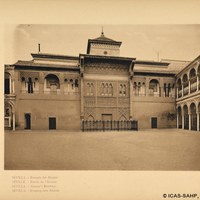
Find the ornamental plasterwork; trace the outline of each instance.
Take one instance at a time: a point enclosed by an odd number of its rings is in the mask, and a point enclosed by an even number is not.
[[[104,73],[109,74],[127,74],[128,76],[129,68],[127,66],[119,64],[100,63],[97,63],[93,64],[86,64],[85,67],[85,73],[95,73],[106,74]]]
[[[84,118],[86,121],[88,117],[91,116],[95,119],[95,108],[85,108],[84,111]]]
[[[118,114],[119,118],[119,120],[121,116],[125,116],[128,121],[129,117],[129,108],[119,108],[118,110]]]
[[[100,106],[117,106],[117,98],[115,97],[108,97],[110,98],[106,97],[98,97],[97,100],[97,105]]]
[[[30,78],[35,79],[35,78],[39,79],[39,72],[25,71],[20,71],[20,80],[21,80],[23,76],[27,82],[28,80],[29,76]]]

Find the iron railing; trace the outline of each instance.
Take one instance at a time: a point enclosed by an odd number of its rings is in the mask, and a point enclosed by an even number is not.
[[[133,130],[137,131],[138,129],[138,121],[131,120],[119,121],[107,121],[97,120],[91,121],[83,120],[82,123],[82,127],[81,127],[83,132],[86,131],[124,131]]]

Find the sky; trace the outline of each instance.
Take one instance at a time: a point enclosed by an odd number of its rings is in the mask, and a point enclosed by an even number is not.
[[[38,52],[38,43],[40,43],[41,49],[41,53],[59,54],[77,56],[81,53],[86,53],[88,39],[93,39],[100,36],[101,32],[103,26],[105,36],[114,40],[123,42],[120,49],[120,56],[131,57],[141,60],[152,60],[157,61],[161,59],[168,59],[192,61],[200,54],[200,25],[111,25],[107,24],[91,25],[64,25],[24,24],[19,24],[17,25],[6,25],[4,33],[4,56],[6,64],[12,64],[19,60],[31,60],[32,58],[30,54]]]

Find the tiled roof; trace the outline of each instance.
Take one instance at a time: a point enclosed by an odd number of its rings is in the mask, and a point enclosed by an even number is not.
[[[74,65],[73,66],[71,65],[59,64],[55,64],[47,63],[49,64],[44,63],[46,64],[42,63],[35,63],[34,60],[28,61],[24,61],[20,60],[18,61],[13,65],[17,66],[32,67],[46,67],[55,68],[70,69],[77,69],[75,70],[79,69],[79,67]]]

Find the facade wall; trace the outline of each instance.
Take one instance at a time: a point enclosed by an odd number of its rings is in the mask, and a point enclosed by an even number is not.
[[[157,128],[175,128],[176,126],[176,118],[170,118],[170,114],[175,114],[175,104],[173,99],[169,98],[170,99],[162,98],[156,99],[156,97],[148,97],[148,99],[144,99],[144,97],[134,97],[132,101],[132,116],[134,120],[138,120],[139,129],[148,129],[152,128],[151,125],[151,118],[153,117],[157,118]]]
[[[98,44],[91,44],[90,54],[93,55],[98,55],[107,56],[105,55],[112,56],[119,56],[120,54],[120,52],[119,45]]]
[[[132,82],[133,91],[131,97],[131,115],[134,120],[138,120],[139,128],[142,129],[147,129],[152,128],[152,118],[157,118],[157,128],[172,128],[176,127],[176,120],[175,113],[176,115],[175,102],[175,77],[165,77],[160,75],[158,76],[152,76],[149,72],[149,75],[134,75]]]
[[[129,120],[130,112],[130,107],[129,74],[129,67],[126,63],[124,64],[106,62],[105,60],[100,61],[96,62],[85,62],[84,67],[84,73],[83,82],[84,88],[82,91],[83,104],[84,120]]]
[[[25,119],[25,114],[27,113],[31,114],[31,130],[48,130],[49,128],[49,117],[55,117],[56,119],[56,129],[59,130],[80,130],[80,99],[78,98],[71,98],[71,100],[64,98],[57,99],[49,97],[47,98],[41,98],[37,97],[33,98],[21,98],[17,103],[16,108],[16,129],[24,129],[26,128]]]

